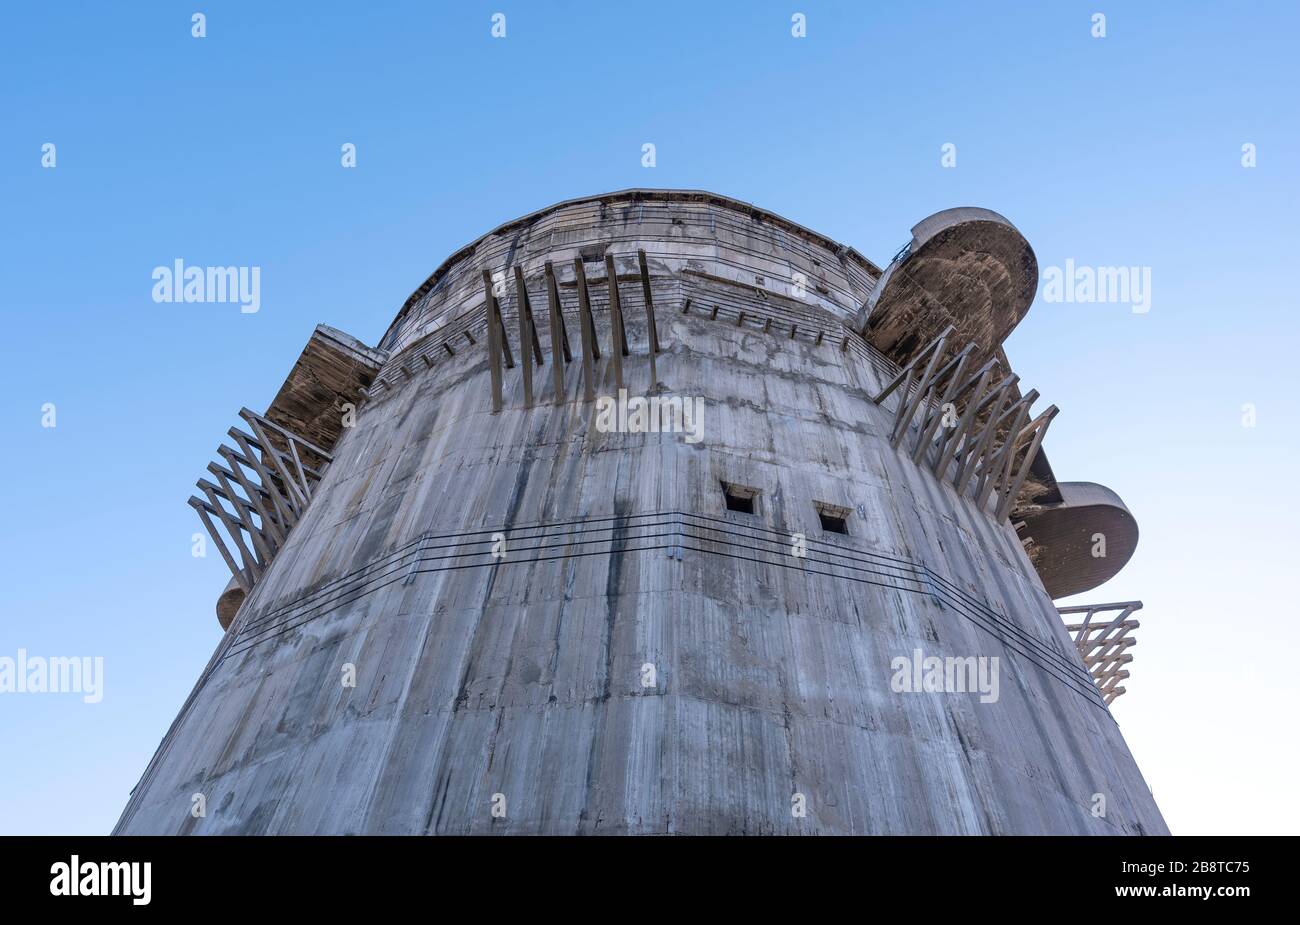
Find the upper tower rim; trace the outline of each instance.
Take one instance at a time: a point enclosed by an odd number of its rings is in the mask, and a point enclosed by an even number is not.
[[[627,201],[674,202],[707,204],[729,209],[777,226],[856,263],[873,279],[881,277],[882,269],[855,249],[770,210],[736,198],[705,190],[689,189],[634,187],[562,200],[507,221],[481,234],[446,257],[438,266],[407,298],[379,341],[385,343],[413,306],[436,285],[443,276],[473,252],[484,240],[528,226],[558,211],[587,203],[614,203]]]

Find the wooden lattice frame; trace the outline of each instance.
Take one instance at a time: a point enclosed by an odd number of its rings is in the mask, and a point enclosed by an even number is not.
[[[1140,625],[1138,621],[1130,618],[1131,614],[1143,607],[1140,601],[1064,607],[1057,610],[1063,617],[1085,614],[1080,623],[1067,623],[1066,628],[1072,635],[1083,662],[1095,681],[1107,705],[1127,691],[1120,683],[1131,676],[1126,667],[1133,661],[1133,656],[1128,650],[1138,642],[1132,634]],[[1108,615],[1102,619],[1093,619],[1100,615]]]
[[[967,494],[983,507],[996,492],[995,516],[1000,520],[1009,518],[1017,495],[1029,473],[1046,432],[1059,409],[1054,404],[1030,421],[1028,411],[1039,395],[1035,389],[1021,396],[1016,389],[1018,378],[1013,372],[998,376],[998,359],[989,359],[979,370],[967,371],[978,348],[972,343],[948,356],[948,346],[955,327],[949,326],[927,345],[919,350],[873,398],[879,406],[894,392],[898,392],[894,424],[889,441],[897,450],[911,433],[914,441],[906,448],[916,464],[929,466],[937,477],[949,481],[960,494]],[[960,410],[960,414],[945,427],[945,419]]]
[[[228,432],[235,446],[223,444],[216,449],[220,460],[208,463],[207,470],[217,481],[200,478],[196,484],[202,494],[188,499],[239,585],[247,594],[261,577],[310,503],[316,486],[332,459],[330,453],[245,407],[238,413],[252,433],[233,426]]]

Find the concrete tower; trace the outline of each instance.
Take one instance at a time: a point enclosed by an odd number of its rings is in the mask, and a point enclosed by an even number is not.
[[[983,209],[957,208],[926,218],[884,271],[853,250],[757,207],[705,192],[636,190],[565,202],[505,224],[452,255],[409,298],[376,348],[320,326],[266,412],[242,411],[191,501],[233,574],[217,608],[226,635],[129,799],[117,833],[1166,833],[1165,824],[1107,706],[1121,692],[1137,603],[1097,606],[1068,628],[1051,598],[1090,589],[1122,567],[1136,543],[1136,523],[1116,494],[1097,484],[1058,482],[1041,446],[1055,411],[1017,380],[1001,344],[1033,302],[1038,272],[1032,249],[1007,219]]]

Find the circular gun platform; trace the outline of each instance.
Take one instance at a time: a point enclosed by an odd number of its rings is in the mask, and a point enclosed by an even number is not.
[[[876,348],[902,363],[949,325],[955,326],[957,343],[974,342],[983,357],[991,355],[1025,315],[1035,295],[1038,278],[1037,260],[1028,242],[1006,218],[988,209],[960,207],[937,212],[912,227],[913,239],[887,267],[858,315],[859,329]]]

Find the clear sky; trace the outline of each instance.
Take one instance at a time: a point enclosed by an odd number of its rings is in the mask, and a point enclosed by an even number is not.
[[[1139,549],[1125,571],[1080,601],[1145,600],[1132,679],[1113,711],[1174,833],[1300,832],[1296,779],[1297,680],[1296,395],[1300,11],[1294,3],[1023,2],[545,3],[196,3],[12,4],[0,20],[0,180],[4,453],[0,453],[0,654],[103,656],[105,697],[94,705],[75,695],[0,694],[0,832],[107,832],[220,637],[212,605],[229,575],[219,556],[191,557],[191,536],[202,527],[184,501],[240,407],[265,408],[318,321],[374,344],[406,297],[450,252],[501,222],[564,198],[635,186],[704,188],[752,202],[851,245],[883,267],[922,217],[955,205],[983,205],[1011,218],[1035,247],[1040,264],[1150,267],[1151,311],[1140,315],[1124,305],[1037,302],[1007,345],[1021,379],[1063,409],[1046,442],[1058,477],[1104,483],[1123,495],[1141,525]],[[261,267],[261,311],[247,315],[231,304],[155,304],[151,271],[179,257],[191,264]],[[207,37],[191,37],[193,11],[207,13]],[[807,14],[807,37],[791,37],[792,13]],[[340,167],[342,144],[356,144],[357,168]],[[506,13],[506,37],[490,36],[492,13]],[[956,167],[941,166],[941,145],[956,145]],[[1096,11],[1106,13],[1106,38],[1091,36]],[[1255,144],[1257,167],[1242,167],[1242,145]],[[56,167],[41,167],[43,144],[55,144]],[[57,427],[41,427],[44,404],[55,404]],[[656,166],[642,167],[642,144],[656,145]]]

